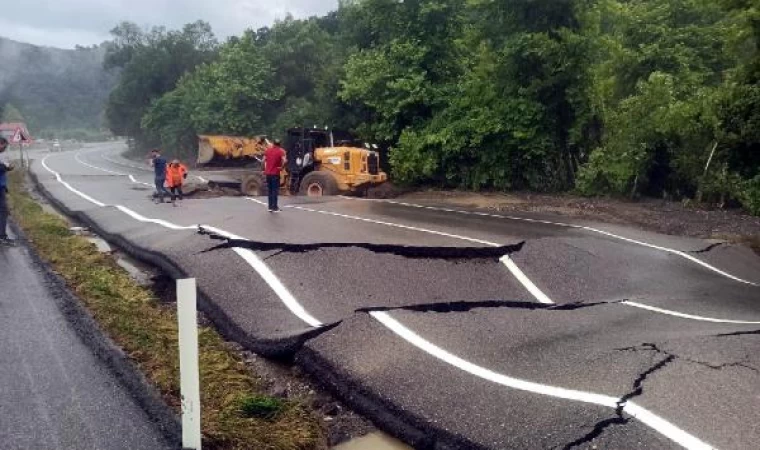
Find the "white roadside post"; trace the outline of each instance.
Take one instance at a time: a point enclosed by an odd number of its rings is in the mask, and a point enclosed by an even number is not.
[[[196,297],[196,280],[192,278],[177,280],[177,298],[179,333],[180,368],[182,409],[182,443],[184,449],[201,450],[201,413],[198,354],[198,339]]]

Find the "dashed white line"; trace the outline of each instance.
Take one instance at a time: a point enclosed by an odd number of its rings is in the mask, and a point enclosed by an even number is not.
[[[130,173],[129,178],[132,183],[139,184],[150,187],[154,187],[154,185],[151,185],[151,184],[139,181],[132,175]]]
[[[120,162],[115,160],[107,156],[101,151],[99,151],[100,156],[105,160],[113,164],[138,170],[146,172],[153,172],[153,170],[142,167],[136,165]],[[208,180],[201,176],[193,174],[193,176],[198,179],[203,183],[208,184]],[[132,180],[133,182],[146,185],[152,187],[153,185]],[[101,168],[97,168],[100,170],[106,170]]]
[[[79,151],[75,153],[75,160],[81,164],[87,167],[97,170],[112,174],[118,176],[127,176],[128,174],[123,173],[110,170],[95,166],[83,161],[80,157],[81,155],[81,151]]]
[[[268,206],[268,204],[267,203],[252,197],[246,197],[247,200],[251,201],[264,206]]]

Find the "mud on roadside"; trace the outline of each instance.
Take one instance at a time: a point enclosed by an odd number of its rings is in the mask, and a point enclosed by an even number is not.
[[[457,207],[474,208],[500,212],[534,212],[631,226],[646,230],[665,234],[708,239],[715,239],[748,245],[760,254],[760,217],[752,216],[737,209],[726,209],[710,208],[706,206],[666,200],[646,199],[631,201],[609,198],[587,198],[568,194],[500,193],[476,193],[460,191],[429,190],[401,193],[395,199],[411,202],[427,202],[444,204]]]

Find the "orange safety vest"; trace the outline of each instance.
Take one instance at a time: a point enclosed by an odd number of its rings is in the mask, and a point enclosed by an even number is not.
[[[183,183],[185,176],[187,173],[187,168],[182,164],[175,165],[173,164],[168,164],[166,170],[166,183],[169,188],[177,187],[181,187]]]

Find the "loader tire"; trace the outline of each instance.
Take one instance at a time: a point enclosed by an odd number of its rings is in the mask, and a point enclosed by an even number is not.
[[[241,186],[241,191],[243,195],[248,196],[264,196],[268,194],[266,182],[264,176],[261,174],[257,173],[246,176],[242,181]]]
[[[307,196],[314,197],[337,195],[339,192],[335,179],[327,173],[314,171],[306,175],[301,182],[300,189],[300,193]]]

